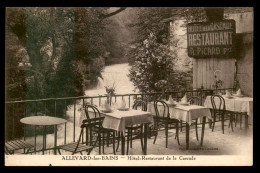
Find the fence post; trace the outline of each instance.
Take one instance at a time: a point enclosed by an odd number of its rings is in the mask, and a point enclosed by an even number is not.
[[[24,124],[24,142],[26,138],[26,124]],[[26,117],[26,101],[24,104],[24,108],[25,114],[24,112],[24,117]]]
[[[55,118],[56,116],[56,98],[55,100]]]
[[[130,105],[131,95],[129,95],[129,107],[130,109]]]
[[[45,109],[44,107],[45,111],[45,116],[46,114],[46,102],[48,101],[44,101],[45,107],[44,105]]]
[[[35,101],[35,116],[37,116],[37,101]]]
[[[75,120],[76,106],[76,99],[74,99],[74,117],[73,130],[73,142],[75,142]]]
[[[64,144],[66,144],[66,122],[65,124],[65,128],[64,131],[65,129],[64,138]],[[65,102],[65,108],[64,117],[66,117],[67,105],[66,100],[64,100]]]
[[[13,126],[12,133],[12,137],[14,140],[15,135],[14,130],[15,132],[15,122],[14,124],[15,116],[15,102],[13,105],[13,120],[12,121],[13,125],[12,128]]]

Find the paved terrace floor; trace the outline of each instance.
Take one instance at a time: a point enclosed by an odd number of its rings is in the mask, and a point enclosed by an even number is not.
[[[148,138],[148,144],[147,155],[247,155],[252,152],[253,148],[253,137],[252,126],[250,126],[248,131],[246,134],[243,126],[240,130],[239,124],[237,127],[234,127],[234,132],[232,132],[231,128],[228,128],[228,120],[225,126],[225,134],[222,133],[221,126],[221,122],[216,122],[214,132],[209,128],[208,123],[205,127],[204,141],[202,147],[200,146],[201,126],[202,125],[198,125],[199,141],[196,140],[195,129],[191,126],[190,133],[190,146],[189,150],[185,150],[186,144],[186,138],[185,127],[180,134],[180,147],[177,143],[177,140],[174,139],[175,135],[175,130],[173,129],[169,131],[169,137],[168,148],[165,148],[165,135],[164,131],[160,131],[157,138],[156,144],[153,144],[154,137]],[[141,148],[140,139],[133,140],[133,147],[129,150],[129,155],[142,155]],[[109,148],[105,146],[105,151],[104,155],[113,155],[112,143]],[[91,155],[98,155],[98,148],[95,148],[91,153]],[[71,155],[71,152],[62,151],[61,154],[64,155]],[[121,155],[121,144],[117,154],[117,155]],[[46,154],[53,154],[52,150],[47,152]],[[40,155],[43,153],[39,152],[35,153]],[[83,156],[88,153],[83,152]],[[75,154],[80,156],[80,153]]]

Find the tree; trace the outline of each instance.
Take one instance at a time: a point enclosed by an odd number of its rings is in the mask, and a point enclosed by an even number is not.
[[[111,14],[107,12],[107,8],[39,8],[7,8],[6,13],[6,78],[6,100],[17,100],[51,98],[78,96],[84,95],[84,91],[86,87],[86,80],[95,81],[97,77],[101,76],[101,71],[104,66],[102,57],[106,49],[103,39],[106,24],[108,17],[118,13],[121,9],[117,10]],[[17,104],[15,109],[20,111],[16,111],[17,120],[23,117],[26,109],[27,116],[38,111],[44,113],[44,102],[38,102],[37,105],[35,103]],[[60,116],[64,116],[64,103],[57,100],[56,113],[52,102],[46,102],[46,113]],[[13,110],[8,108],[6,115],[9,123]],[[72,105],[72,100],[67,100],[67,106]],[[20,129],[19,122],[15,122],[16,127]]]
[[[13,69],[23,72],[24,76],[23,81],[11,83],[6,86],[8,92],[6,100],[17,99],[18,94],[13,93],[22,93],[19,99],[34,99],[60,97],[64,97],[84,95],[84,90],[88,87],[86,81],[96,82],[98,77],[102,77],[101,72],[104,66],[104,55],[107,51],[106,44],[104,40],[104,36],[109,17],[122,11],[126,8],[120,8],[110,13],[107,12],[109,8],[43,8],[34,8],[7,8],[6,28],[8,35],[6,42],[8,53],[6,57],[7,61],[7,66],[12,66]],[[24,56],[17,59],[16,54],[18,50],[13,51],[12,39],[16,39],[19,46],[24,49]],[[15,72],[8,74],[8,81],[13,81]],[[23,61],[27,61],[27,65],[22,65],[22,70],[18,65]],[[17,60],[13,61],[16,56]],[[12,37],[9,36],[11,33]]]
[[[136,47],[128,52],[129,57],[129,61],[132,65],[129,77],[136,87],[142,92],[163,92],[177,87],[174,87],[182,83],[177,80],[172,80],[169,76],[175,74],[173,67],[174,60],[176,56],[174,51],[170,51],[169,46],[169,23],[163,21],[174,20],[174,17],[184,17],[188,21],[194,21],[203,20],[204,13],[203,8],[175,7],[154,7],[152,8],[138,8],[136,11],[138,16],[136,22],[128,26],[135,28],[137,37],[132,44]]]
[[[107,18],[122,11],[126,8],[120,8],[110,13],[106,12],[108,8],[57,8],[7,8],[7,31],[18,38],[20,44],[25,50],[25,54],[29,57],[28,62],[30,66],[24,66],[25,70],[25,87],[23,93],[25,93],[24,99],[35,99],[51,97],[60,97],[65,96],[65,92],[69,96],[74,96],[83,95],[86,85],[85,81],[88,80],[95,82],[97,77],[101,77],[101,71],[104,66],[103,57],[106,51],[106,46],[104,42],[105,25],[107,25]],[[8,50],[12,42],[8,38],[7,42]],[[19,62],[17,60],[14,68],[18,67]],[[60,90],[62,82],[64,90]],[[69,71],[71,75],[64,76]],[[7,60],[12,58],[8,55]],[[66,87],[70,88],[67,91]],[[10,93],[15,91],[11,90]]]
[[[130,70],[130,74],[129,75],[130,79],[134,84],[142,93],[159,92],[167,90],[171,84],[167,82],[168,76],[173,70],[172,66],[173,58],[170,53],[168,46],[157,42],[156,36],[152,32],[144,42],[137,48],[138,52],[134,55],[135,57],[135,62],[132,66]]]

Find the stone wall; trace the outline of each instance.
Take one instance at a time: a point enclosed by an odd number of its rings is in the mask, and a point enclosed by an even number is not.
[[[251,96],[253,96],[253,12],[248,12],[246,13],[225,14],[224,17],[226,19],[234,19],[236,22],[237,44],[237,57],[235,57],[237,62],[237,77],[239,84],[240,87],[244,94]]]

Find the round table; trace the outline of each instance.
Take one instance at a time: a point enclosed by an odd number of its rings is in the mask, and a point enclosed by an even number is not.
[[[20,122],[24,124],[30,125],[34,125],[36,129],[36,126],[44,126],[43,135],[43,147],[42,151],[44,155],[44,149],[46,149],[46,136],[45,132],[46,126],[49,126],[54,125],[54,154],[56,154],[57,138],[57,125],[66,123],[67,121],[67,120],[60,118],[48,116],[29,116],[31,117],[26,117],[21,119]],[[36,133],[35,135],[35,152],[36,150]]]

